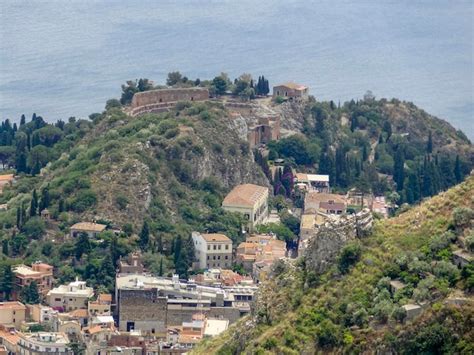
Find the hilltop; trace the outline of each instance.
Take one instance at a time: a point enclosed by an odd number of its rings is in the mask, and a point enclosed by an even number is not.
[[[237,353],[254,354],[272,353],[285,354],[308,354],[320,351],[339,353],[343,352],[392,351],[399,353],[418,353],[435,351],[463,353],[472,353],[474,348],[473,333],[474,300],[472,293],[474,288],[472,267],[466,267],[462,272],[452,264],[452,252],[469,236],[472,244],[472,234],[474,177],[471,176],[463,183],[426,201],[394,218],[377,222],[371,235],[345,247],[337,263],[327,272],[319,275],[306,268],[304,259],[275,265],[272,279],[261,285],[255,306],[250,317],[246,317],[218,338],[206,341],[194,350],[193,354],[233,354]],[[407,314],[400,306],[418,301],[423,307],[421,315],[413,320],[407,320]],[[391,289],[390,280],[400,280],[406,287],[395,292]],[[352,255],[351,260],[343,256]],[[349,266],[348,272],[342,265]]]
[[[184,277],[192,260],[192,248],[189,241],[192,230],[225,233],[237,244],[245,238],[241,230],[242,216],[224,211],[220,205],[229,190],[240,183],[253,183],[273,188],[276,196],[271,199],[270,208],[298,206],[302,199],[291,188],[291,184],[281,184],[272,173],[276,158],[284,158],[286,169],[329,174],[334,192],[344,192],[353,187],[389,197],[392,204],[415,203],[461,181],[472,168],[474,160],[473,147],[464,135],[445,122],[429,115],[409,103],[371,97],[338,105],[333,102],[320,102],[313,98],[292,103],[268,97],[268,80],[259,77],[262,92],[255,92],[246,74],[232,82],[222,74],[211,81],[169,81],[168,86],[201,87],[217,96],[200,102],[180,101],[167,104],[165,112],[144,114],[133,117],[127,114],[135,93],[155,88],[145,79],[123,85],[122,103],[111,98],[102,113],[90,114],[90,120],[71,119],[50,124],[35,114],[28,123],[23,115],[19,126],[4,121],[1,128],[0,157],[5,168],[16,168],[16,183],[6,187],[0,197],[0,203],[8,206],[0,212],[2,246],[8,263],[42,261],[52,263],[58,270],[58,276],[65,280],[78,273],[95,287],[101,285],[94,273],[104,264],[108,271],[112,270],[105,256],[116,243],[119,247],[112,264],[120,257],[139,247],[146,252],[145,266],[154,271],[162,269],[166,275],[176,271],[176,245],[187,251],[180,272]],[[81,244],[64,238],[73,224],[82,221],[96,221],[123,232],[115,240],[108,230],[83,257]],[[278,118],[280,129],[278,139],[251,146],[248,139],[250,130],[270,118]],[[274,228],[279,237],[288,241],[296,240],[298,231],[289,224]],[[37,213],[48,209],[51,219],[44,221]],[[114,287],[111,280],[107,287]]]

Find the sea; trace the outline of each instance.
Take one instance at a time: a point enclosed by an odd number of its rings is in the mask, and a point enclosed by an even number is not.
[[[33,111],[50,122],[74,116],[79,118],[103,110],[106,99],[120,97],[121,84],[130,79],[148,78],[157,83],[164,83],[168,72],[179,71],[189,78],[211,79],[223,71],[233,78],[245,73],[268,78],[271,86],[283,82],[292,81],[307,85],[318,100],[333,100],[337,103],[361,98],[368,89],[377,97],[396,98],[413,102],[430,113],[448,121],[474,139],[474,72],[473,67],[474,1],[448,0],[334,0],[330,1],[254,0],[225,1],[221,0],[115,0],[0,0],[0,119],[18,120],[23,113],[30,117]]]

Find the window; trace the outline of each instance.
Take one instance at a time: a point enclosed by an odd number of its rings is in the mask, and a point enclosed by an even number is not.
[[[225,259],[227,260],[228,259],[228,255],[225,255]]]
[[[220,254],[217,258],[219,261],[221,257],[220,258]]]
[[[229,244],[225,245],[225,249],[228,250],[229,249],[229,245],[227,245]]]
[[[210,258],[208,254],[207,259],[208,261]]]
[[[221,245],[218,245],[218,250],[221,250]]]
[[[207,250],[210,250],[210,245],[208,245],[207,248]]]
[[[216,256],[214,254],[213,256],[213,260],[216,260]]]

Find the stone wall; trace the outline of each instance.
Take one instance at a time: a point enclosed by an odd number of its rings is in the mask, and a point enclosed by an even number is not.
[[[120,289],[118,292],[119,329],[121,331],[127,331],[127,322],[134,322],[135,324],[134,329],[139,329],[151,332],[153,328],[157,332],[166,331],[167,317],[167,297],[160,297],[157,289],[130,290]]]
[[[207,88],[172,88],[168,89],[163,89],[153,90],[142,92],[137,93],[133,96],[132,103],[132,108],[136,108],[142,106],[152,105],[160,103],[166,103],[182,101],[201,101],[209,99],[209,92]]]
[[[146,113],[155,112],[153,113],[169,111],[179,101],[203,101],[209,99],[209,92],[207,88],[170,88],[168,89],[159,89],[136,93],[133,97],[131,107],[127,112],[133,117]]]
[[[340,251],[348,241],[353,240],[364,235],[369,232],[372,226],[372,213],[367,209],[364,210],[354,215],[343,216],[337,219],[331,220],[327,222],[316,231],[314,235],[310,237],[307,247],[305,251],[306,265],[308,271],[313,271],[319,274],[324,272],[336,259]]]

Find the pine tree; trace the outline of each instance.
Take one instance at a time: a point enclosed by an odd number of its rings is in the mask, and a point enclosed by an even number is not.
[[[139,237],[139,245],[141,249],[141,250],[145,251],[149,245],[150,237],[149,226],[147,221],[145,220],[141,231]]]
[[[36,189],[33,190],[33,192],[30,207],[30,217],[33,217],[37,215],[38,205],[38,197],[36,191]]]
[[[24,125],[26,122],[26,118],[24,114],[21,115],[20,123],[20,127]]]

